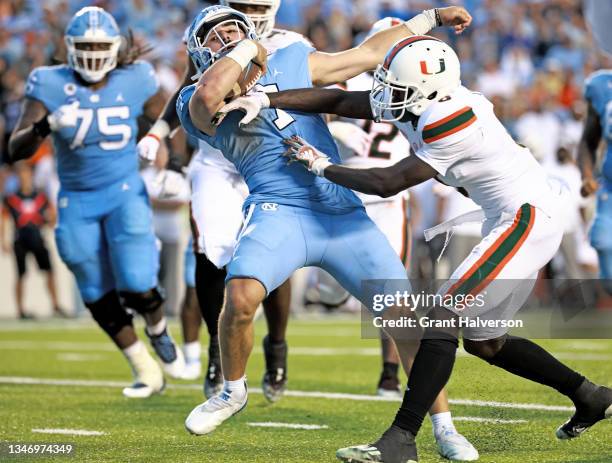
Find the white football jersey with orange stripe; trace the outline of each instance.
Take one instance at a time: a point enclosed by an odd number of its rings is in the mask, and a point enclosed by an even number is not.
[[[233,164],[224,157],[221,151],[211,146],[203,140],[198,139],[198,151],[195,156],[198,162],[208,165],[212,165],[229,172],[238,174],[238,172]],[[261,40],[261,44],[267,49],[269,55],[280,49],[297,42],[303,42],[311,46],[311,43],[302,35],[296,32],[278,29],[273,29],[269,35]]]
[[[483,209],[487,218],[499,216],[504,211],[517,211],[525,202],[546,210],[554,209],[554,197],[548,184],[548,176],[527,148],[522,147],[515,142],[494,114],[493,105],[482,95],[460,86],[448,96],[436,101],[419,117],[417,122],[399,122],[394,123],[408,139],[415,154],[436,170],[441,181],[451,186],[464,188],[472,200]]]

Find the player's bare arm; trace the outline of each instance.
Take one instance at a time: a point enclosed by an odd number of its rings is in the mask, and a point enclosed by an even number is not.
[[[221,108],[218,115],[224,115],[237,109],[246,113],[240,124],[247,124],[257,117],[260,111],[265,108],[274,108],[321,114],[331,114],[354,119],[373,120],[373,115],[369,100],[370,91],[351,92],[338,89],[304,88],[271,93],[257,92],[235,99]]]
[[[329,53],[317,52],[310,54],[309,65],[313,84],[317,86],[324,86],[345,81],[362,73],[373,69],[382,62],[390,47],[396,42],[407,36],[425,34],[435,27],[440,26],[449,26],[454,27],[456,33],[461,33],[471,24],[472,18],[468,11],[461,7],[452,6],[433,10],[428,10],[401,24],[375,34],[356,47],[339,53]]]
[[[306,89],[300,89],[290,90],[267,94],[270,102],[270,107],[274,108],[292,110],[311,113],[321,113],[332,114],[344,117],[357,119],[372,120],[373,117],[369,101],[369,91],[351,92],[338,89],[329,89],[310,88]]]
[[[10,137],[8,150],[10,159],[14,162],[19,160],[28,158],[34,154],[49,132],[46,117],[48,113],[47,109],[40,101],[30,98],[25,98],[24,101],[21,115]]]
[[[357,169],[333,164],[329,161],[329,157],[315,148],[299,137],[294,137],[285,141],[289,148],[285,155],[291,162],[299,162],[316,175],[324,177],[333,182],[359,192],[384,197],[391,197],[404,190],[435,177],[438,173],[432,167],[415,156],[410,156],[389,167],[381,168]]]
[[[243,71],[251,60],[265,68],[267,52],[263,46],[254,40],[244,39],[225,56],[214,63],[200,78],[197,84],[195,92],[189,102],[189,109],[191,118],[195,126],[203,132],[211,135],[215,134],[216,126],[214,120],[218,111],[223,105],[225,100],[229,95],[238,93],[236,87]]]
[[[581,171],[583,182],[581,190],[581,194],[586,197],[592,194],[597,190],[598,186],[594,173],[596,162],[597,149],[601,140],[602,134],[602,130],[597,112],[589,101],[585,123],[581,139],[578,146],[578,165]]]

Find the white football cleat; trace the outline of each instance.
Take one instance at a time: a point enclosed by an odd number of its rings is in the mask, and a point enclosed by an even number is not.
[[[160,388],[150,386],[144,383],[140,382],[136,382],[130,386],[123,389],[122,392],[125,397],[132,398],[146,398],[150,397],[155,394],[159,394],[164,391],[166,381],[162,380],[162,384]]]
[[[176,344],[170,335],[166,327],[160,335],[153,335],[149,334],[147,329],[145,329],[145,333],[149,339],[151,344],[161,363],[163,371],[170,377],[178,379],[182,378],[185,367],[185,360],[183,352]]]
[[[479,454],[476,448],[462,435],[455,430],[455,429],[443,428],[442,432],[436,435],[436,441],[438,452],[443,458],[456,461],[475,461],[479,459]]]
[[[128,360],[131,366],[135,381],[133,385],[123,389],[123,395],[129,398],[147,398],[155,394],[161,393],[165,387],[165,382],[162,371],[159,365],[144,347],[140,351],[132,355]]]
[[[248,399],[248,393],[240,400],[232,399],[231,392],[224,389],[217,395],[194,408],[185,421],[185,426],[188,431],[193,434],[198,435],[208,434],[214,430],[222,423],[236,414],[246,407]]]
[[[185,367],[182,374],[181,379],[188,380],[194,380],[200,377],[201,373],[201,361],[197,360],[197,361],[185,361]]]

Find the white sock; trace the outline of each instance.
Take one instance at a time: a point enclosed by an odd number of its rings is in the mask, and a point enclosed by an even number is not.
[[[153,336],[157,336],[161,334],[166,328],[167,324],[165,317],[162,317],[160,321],[153,325],[148,325],[146,329],[149,334]]]
[[[201,346],[198,340],[192,342],[188,342],[183,345],[183,351],[187,362],[191,363],[194,362],[201,362]]]
[[[438,436],[444,431],[455,430],[450,411],[449,412],[445,412],[434,414],[430,416],[432,423],[434,436]]]
[[[246,375],[241,378],[237,380],[230,381],[228,380],[224,380],[224,390],[232,392],[231,396],[233,399],[241,401],[245,398],[247,394],[246,384]]]
[[[137,357],[141,350],[145,348],[144,344],[139,340],[138,340],[128,347],[122,350],[123,354],[129,359],[127,360],[132,360],[136,357]]]

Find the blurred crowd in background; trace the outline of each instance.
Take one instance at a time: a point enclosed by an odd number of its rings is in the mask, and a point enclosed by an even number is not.
[[[586,106],[582,98],[583,79],[595,70],[612,67],[610,59],[596,50],[584,19],[581,0],[452,0],[447,2],[420,0],[282,0],[275,27],[294,30],[306,35],[317,49],[331,52],[346,49],[361,41],[377,19],[388,16],[406,19],[428,8],[453,4],[466,6],[475,20],[467,32],[459,36],[441,27],[432,33],[453,45],[461,59],[463,84],[481,92],[494,102],[498,116],[517,141],[528,146],[553,175],[563,178],[574,192],[575,220],[567,226],[569,240],[562,249],[565,262],[557,267],[569,278],[596,275],[597,258],[585,239],[592,206],[579,197],[580,175],[575,164],[576,147],[580,137]],[[193,0],[0,0],[0,153],[4,162],[0,172],[0,191],[10,187],[10,170],[6,164],[6,149],[9,136],[19,116],[25,80],[32,68],[61,62],[65,54],[63,39],[64,26],[73,13],[83,6],[98,5],[112,13],[123,31],[132,30],[138,43],[150,44],[154,50],[144,58],[154,63],[163,88],[170,94],[180,84],[187,57],[181,40],[186,27],[199,10],[211,3]],[[424,228],[473,207],[456,193],[428,183],[413,192],[412,224],[416,245],[413,254],[415,271],[422,267],[435,268],[437,253],[424,246],[420,238]],[[52,147],[47,143],[36,158],[46,160],[52,153]],[[52,163],[48,162],[39,178],[48,178]],[[466,229],[465,234],[474,238],[479,231]],[[55,191],[49,191],[52,200]]]

